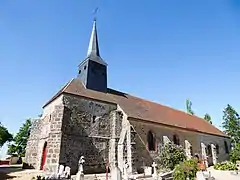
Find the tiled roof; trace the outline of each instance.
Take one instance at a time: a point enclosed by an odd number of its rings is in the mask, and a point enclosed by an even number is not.
[[[45,106],[55,99],[57,97],[63,93],[66,93],[98,100],[110,103],[118,104],[123,110],[127,114],[128,118],[132,118],[150,122],[155,123],[162,124],[168,126],[172,126],[185,129],[187,130],[210,134],[221,136],[227,136],[221,131],[214,126],[210,124],[203,119],[193,115],[190,115],[184,112],[156,103],[136,97],[132,96],[128,94],[113,90],[114,89],[108,89],[108,93],[104,93],[87,89],[83,85],[81,81],[77,79],[73,79],[67,84],[48,102],[47,102]]]

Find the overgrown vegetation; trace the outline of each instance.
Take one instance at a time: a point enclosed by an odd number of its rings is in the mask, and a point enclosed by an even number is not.
[[[236,165],[237,164],[227,161],[219,163],[218,163],[214,165],[214,169],[219,170],[229,171],[233,170],[237,170]]]
[[[198,170],[198,164],[197,159],[193,158],[192,159],[186,160],[185,159],[182,163],[181,161],[180,164],[176,165],[175,169],[174,170],[173,176],[174,180],[187,180],[185,179],[189,178],[189,180],[194,180],[196,176],[196,174]]]
[[[163,146],[156,160],[156,161],[158,165],[158,169],[161,170],[173,170],[177,164],[178,164],[186,159],[186,157],[184,149],[180,146],[178,146],[172,143],[168,143]]]
[[[13,141],[12,140],[13,138],[12,134],[10,134],[6,127],[4,127],[0,122],[0,148],[7,142]]]
[[[8,147],[8,154],[10,155],[15,154],[19,154],[17,155],[23,157],[25,155],[25,151],[27,143],[28,138],[29,136],[29,132],[32,124],[31,119],[27,119],[25,123],[23,125],[19,130],[19,131],[13,139],[13,143]]]

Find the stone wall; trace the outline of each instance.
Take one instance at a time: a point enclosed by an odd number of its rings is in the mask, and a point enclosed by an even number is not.
[[[86,161],[84,168],[85,173],[89,173],[106,172],[106,164],[108,160],[109,154],[109,141],[111,138],[111,123],[113,119],[112,112],[116,111],[116,105],[112,104],[105,103],[83,98],[80,98],[68,95],[64,95],[63,99],[64,105],[64,112],[62,128],[62,137],[60,155],[59,163],[71,167],[71,173],[74,174],[77,172],[78,167],[78,163],[80,156],[84,156]]]
[[[157,155],[158,151],[163,144],[163,136],[167,136],[172,142],[173,140],[173,136],[176,135],[179,137],[180,145],[184,146],[185,148],[185,140],[188,140],[192,146],[192,155],[196,154],[194,153],[202,154],[201,149],[201,142],[207,145],[216,144],[214,145],[218,144],[219,148],[219,153],[217,154],[217,158],[218,162],[226,160],[229,158],[229,154],[225,153],[225,148],[224,141],[227,141],[229,150],[230,150],[230,143],[229,138],[212,135],[204,134],[196,132],[184,130],[172,127],[165,126],[157,124],[141,121],[131,120],[130,123],[133,127],[137,133],[139,137],[138,140],[138,146],[140,146],[139,143],[140,141],[143,145],[144,143],[145,148],[137,148],[136,159],[141,160],[138,158],[142,157],[146,157],[149,153],[153,159]],[[156,151],[154,152],[149,152],[147,149],[147,134],[149,131],[153,132],[154,136],[156,140]],[[138,170],[143,162],[139,162],[137,165]],[[147,161],[149,162],[145,162],[143,163],[148,164],[151,162]],[[145,158],[148,159],[149,161],[149,158]]]
[[[47,154],[45,163],[44,167],[43,167],[45,171],[51,171],[51,172],[55,171],[58,166],[59,162],[59,158],[61,139],[61,131],[62,125],[63,111],[64,109],[62,105],[57,105],[56,103],[52,103],[55,105],[52,108],[51,103],[49,107],[51,107],[51,111],[47,111],[42,118],[34,122],[33,125],[31,129],[30,136],[27,144],[26,153],[26,157],[25,162],[30,165],[34,167],[36,169],[40,169],[41,167],[42,160],[43,156],[44,145],[46,144],[46,148]]]
[[[25,158],[25,162],[32,166],[36,169],[40,169],[42,158],[43,149],[44,145],[45,142],[48,141],[49,135],[49,129],[50,125],[49,118],[50,117],[46,116],[45,117],[41,119],[35,120],[31,128],[31,130],[29,138],[27,144]]]

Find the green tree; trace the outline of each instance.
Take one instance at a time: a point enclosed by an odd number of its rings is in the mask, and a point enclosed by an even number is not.
[[[204,115],[204,119],[211,124],[212,124],[211,116],[207,113]]]
[[[31,119],[27,119],[25,123],[23,125],[19,130],[19,131],[16,135],[13,140],[13,144],[9,145],[8,150],[8,154],[12,154],[16,153],[20,156],[24,156],[28,138],[29,138],[29,134],[30,130],[32,124]]]
[[[236,145],[233,149],[232,151],[231,149],[230,158],[231,162],[235,163],[237,163],[235,162],[240,160],[240,143],[236,144]]]
[[[187,113],[193,115],[194,115],[194,111],[192,109],[192,103],[188,98],[186,101],[186,105]]]
[[[226,108],[224,109],[223,114],[223,122],[222,124],[225,132],[231,139],[234,144],[237,144],[235,143],[240,142],[240,119],[239,115],[235,109],[230,105],[228,104]]]
[[[0,122],[0,147],[1,147],[7,142],[8,142],[12,141],[13,137],[12,134],[9,133],[6,127],[4,127]]]

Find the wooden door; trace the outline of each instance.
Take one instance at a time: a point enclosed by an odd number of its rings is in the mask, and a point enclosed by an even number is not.
[[[43,168],[46,162],[47,152],[47,142],[45,142],[44,145],[43,149],[42,158],[40,170],[43,170]]]

